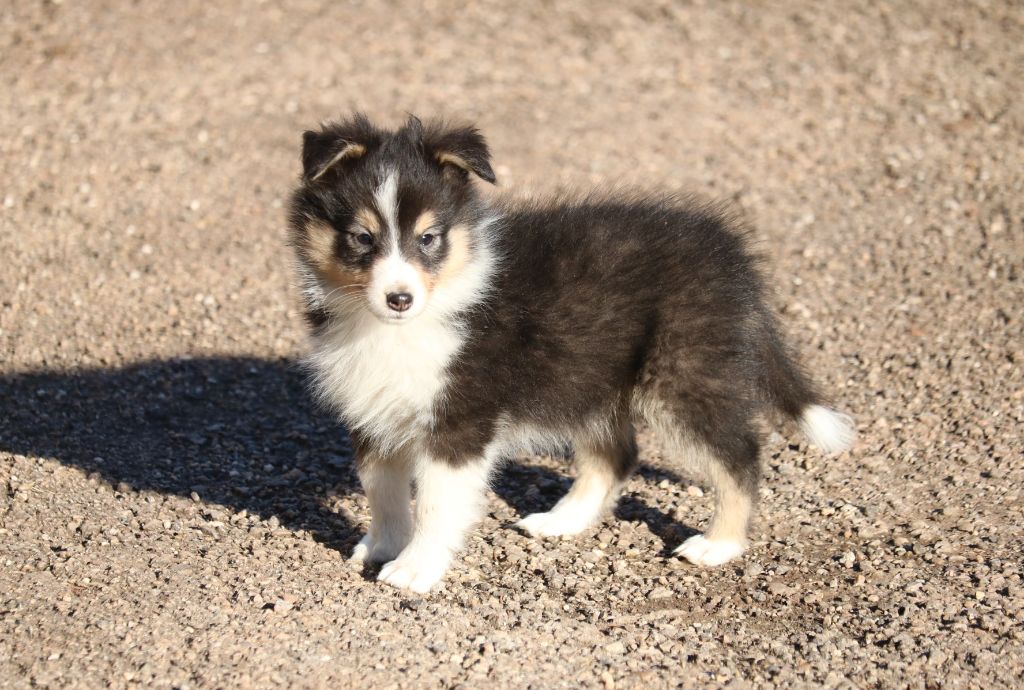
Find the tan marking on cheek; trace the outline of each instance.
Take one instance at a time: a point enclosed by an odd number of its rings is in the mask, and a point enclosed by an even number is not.
[[[429,210],[421,214],[417,219],[414,225],[413,230],[415,236],[418,237],[422,235],[436,225],[437,220],[435,214]]]
[[[465,225],[458,225],[451,228],[446,236],[449,244],[448,254],[442,267],[434,280],[434,284],[444,284],[450,281],[460,274],[469,262],[471,257],[470,251],[469,230]]]
[[[370,276],[368,271],[349,269],[337,264],[332,264],[324,274],[324,279],[330,286],[352,292],[357,292],[364,291],[370,281]]]
[[[334,245],[337,233],[331,226],[321,222],[313,222],[306,225],[306,235],[301,246],[304,253],[311,266],[325,283],[334,288],[361,288],[369,283],[369,276],[366,271],[349,269],[339,264],[334,252]]]
[[[437,276],[433,275],[417,262],[413,262],[412,265],[417,274],[420,281],[424,288],[425,293],[429,296],[433,290],[437,280]]]
[[[313,266],[319,270],[333,262],[334,250],[334,244],[336,236],[336,231],[326,223],[320,222],[310,222],[305,227],[306,232],[301,243],[301,247],[305,256]]]
[[[366,208],[361,208],[355,213],[354,217],[357,223],[363,228],[375,235],[380,235],[381,229],[379,219],[376,213]]]

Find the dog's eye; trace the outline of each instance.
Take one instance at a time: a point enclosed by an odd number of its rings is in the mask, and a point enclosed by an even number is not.
[[[419,242],[422,247],[427,247],[431,246],[434,242],[436,238],[434,234],[429,233],[425,233],[420,236]]]
[[[356,239],[358,243],[364,246],[369,246],[373,244],[373,238],[371,234],[366,232],[361,232],[356,235]]]

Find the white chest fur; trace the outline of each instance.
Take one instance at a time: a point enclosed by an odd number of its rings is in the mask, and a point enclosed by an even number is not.
[[[446,368],[461,346],[463,339],[456,326],[449,321],[425,315],[406,324],[385,324],[372,317],[360,318],[335,326],[317,339],[309,361],[313,368],[319,395],[339,412],[347,426],[373,439],[381,450],[396,449],[431,424],[435,400],[444,393]]]

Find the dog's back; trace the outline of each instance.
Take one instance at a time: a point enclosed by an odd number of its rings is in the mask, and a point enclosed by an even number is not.
[[[499,230],[494,243],[498,262],[488,300],[464,316],[469,337],[451,367],[451,393],[444,413],[478,419],[484,427],[501,414],[518,421],[566,425],[604,415],[617,405],[625,405],[644,382],[729,390],[729,397],[752,398],[756,393],[755,362],[759,345],[758,323],[762,303],[760,281],[742,239],[714,209],[667,199],[607,197],[595,200],[532,202],[520,207],[512,201],[500,208]],[[682,356],[654,365],[666,346]],[[466,448],[455,453],[462,456],[481,450]]]

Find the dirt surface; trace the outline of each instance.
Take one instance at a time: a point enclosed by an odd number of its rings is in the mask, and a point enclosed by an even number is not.
[[[795,2],[457,3],[259,2],[26,2],[0,8],[0,638],[0,687],[624,687],[709,686],[997,687],[1023,684],[1024,418],[1024,265],[1024,6],[1014,2]],[[776,304],[813,372],[857,419],[861,438],[852,452],[827,460],[785,427],[767,436],[763,497],[748,556],[722,569],[702,571],[671,557],[669,551],[708,519],[712,501],[651,444],[614,517],[576,541],[535,541],[509,527],[520,515],[551,506],[568,484],[568,467],[559,458],[524,458],[499,475],[486,518],[439,592],[419,598],[388,588],[344,560],[369,521],[344,435],[330,418],[312,409],[295,364],[306,346],[284,247],[284,200],[297,175],[300,131],[354,107],[393,124],[410,112],[475,120],[490,138],[502,187],[518,190],[626,182],[726,198],[754,224],[775,276]]]

